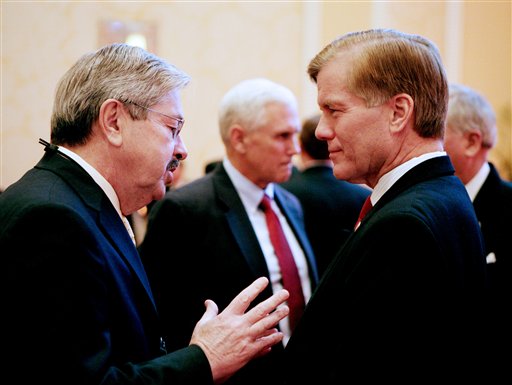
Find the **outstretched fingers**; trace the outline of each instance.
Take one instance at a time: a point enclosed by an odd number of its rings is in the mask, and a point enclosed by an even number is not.
[[[275,328],[266,330],[260,338],[256,339],[254,343],[258,346],[258,351],[255,357],[259,357],[263,356],[267,354],[271,351],[273,346],[283,340],[284,334],[280,332]]]
[[[230,303],[225,309],[224,312],[236,314],[240,315],[244,314],[250,305],[253,300],[265,289],[269,282],[266,277],[261,277],[256,279],[253,283],[240,292]]]
[[[251,334],[257,338],[261,337],[265,331],[274,327],[278,324],[280,320],[287,316],[289,312],[289,308],[283,304],[288,299],[289,295],[288,291],[283,289],[275,293],[270,297],[256,305],[251,310],[247,311],[251,303],[265,288],[269,282],[266,277],[260,277],[238,294],[225,309],[222,313],[242,316],[245,321],[251,325]]]
[[[247,320],[252,324],[253,333],[259,336],[266,331],[276,326],[280,320],[286,317],[289,313],[289,307],[282,304],[288,299],[289,295],[288,291],[284,290],[281,290],[276,293],[264,301],[263,301],[246,313]]]

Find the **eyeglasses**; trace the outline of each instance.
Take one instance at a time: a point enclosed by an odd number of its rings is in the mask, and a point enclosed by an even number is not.
[[[179,118],[168,115],[152,109],[138,104],[133,102],[127,102],[129,103],[149,111],[159,114],[175,121],[179,124],[175,127],[169,126],[171,129],[173,136],[173,138],[177,138],[184,124],[184,119]]]

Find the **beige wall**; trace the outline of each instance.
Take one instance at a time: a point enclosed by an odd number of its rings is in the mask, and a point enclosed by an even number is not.
[[[482,92],[491,102],[497,115],[498,123],[498,143],[492,154],[492,159],[499,168],[502,174],[512,181],[512,119],[511,115],[512,105],[512,64],[512,47],[511,6],[512,2],[510,0],[503,2],[470,3],[465,6],[465,15],[463,28],[464,42],[464,49],[461,58],[461,72],[460,81],[464,82]]]
[[[500,146],[495,156],[509,177],[512,154],[511,123],[511,2],[388,2],[143,2],[72,2],[54,3],[1,1],[1,37],[2,41],[1,100],[0,187],[6,188],[42,157],[42,147],[37,144],[39,137],[49,139],[49,124],[55,86],[60,77],[81,54],[98,48],[98,25],[102,20],[147,21],[156,23],[158,35],[156,53],[188,72],[193,80],[183,94],[186,124],[182,135],[189,150],[186,171],[188,180],[202,175],[205,163],[224,154],[217,130],[217,105],[224,92],[238,81],[249,77],[264,76],[285,84],[297,94],[304,117],[316,110],[316,90],[306,77],[306,65],[316,52],[337,35],[353,30],[374,27],[391,27],[425,35],[435,41],[440,48],[451,80],[463,82],[478,89],[490,99],[498,114],[500,127]]]

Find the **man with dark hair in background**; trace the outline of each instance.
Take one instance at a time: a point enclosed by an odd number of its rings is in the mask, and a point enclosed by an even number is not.
[[[289,180],[280,185],[298,197],[303,208],[306,230],[316,257],[320,277],[347,237],[352,232],[362,206],[365,200],[371,193],[371,189],[337,179],[333,173],[332,162],[329,158],[327,142],[316,138],[315,131],[321,115],[317,114],[304,120],[299,136],[301,166],[299,171],[293,173]]]

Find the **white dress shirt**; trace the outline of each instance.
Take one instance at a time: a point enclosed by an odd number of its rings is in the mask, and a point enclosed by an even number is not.
[[[264,191],[240,173],[231,163],[226,157],[223,161],[223,165],[235,188],[244,206],[255,232],[266,261],[270,276],[270,283],[274,293],[282,289],[281,274],[277,257],[271,242],[265,218],[264,212],[258,208],[265,192],[270,198],[274,197],[274,186],[271,182]],[[305,301],[307,302],[311,296],[311,285],[309,277],[308,267],[305,255],[300,245],[288,223],[275,201],[272,199],[272,207],[279,219],[295,260],[301,281]],[[286,345],[290,337],[290,329],[288,321],[288,316],[279,323],[280,329],[284,334],[283,343]]]

